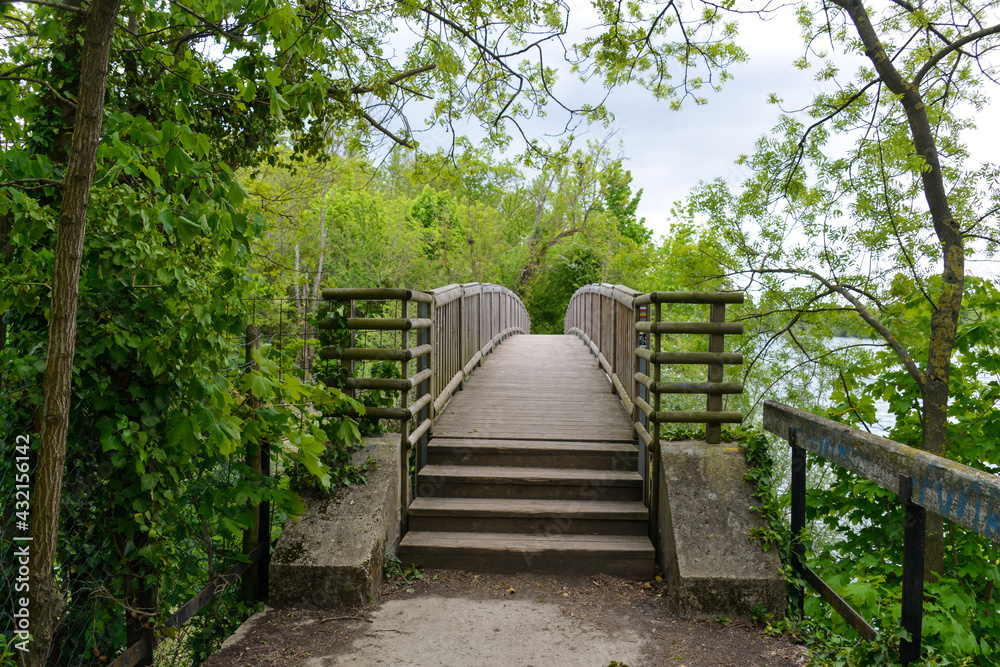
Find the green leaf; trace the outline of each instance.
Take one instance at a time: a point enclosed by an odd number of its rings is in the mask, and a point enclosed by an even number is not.
[[[184,174],[189,172],[194,163],[193,159],[178,145],[174,145],[168,152],[165,159],[166,165],[169,170]]]

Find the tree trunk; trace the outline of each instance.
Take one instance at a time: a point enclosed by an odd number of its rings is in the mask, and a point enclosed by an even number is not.
[[[926,166],[921,175],[924,193],[942,251],[942,287],[931,321],[931,330],[925,379],[921,388],[923,403],[922,426],[922,449],[940,456],[946,456],[950,363],[953,352],[964,292],[964,238],[950,208],[933,130],[929,121],[925,104],[917,84],[903,79],[886,53],[864,6],[859,0],[833,0],[850,15],[865,48],[865,52],[888,89],[898,97],[906,114],[916,152],[925,160]],[[927,517],[927,532],[925,550],[925,571],[930,578],[942,572],[944,551],[942,518],[929,513]]]
[[[54,258],[47,354],[43,393],[41,435],[37,463],[31,532],[33,553],[31,559],[31,628],[33,637],[26,664],[40,667],[45,664],[66,603],[54,577],[62,486],[72,387],[79,281],[90,193],[102,128],[110,46],[121,0],[93,0],[89,10],[81,60],[76,119],[66,173]]]
[[[324,265],[326,236],[326,217],[328,208],[327,195],[329,180],[329,172],[323,191],[323,202],[320,215],[320,227],[319,256],[311,294],[313,302],[321,296],[320,290]],[[303,348],[303,368],[305,376],[311,374],[313,365],[314,349],[306,344]],[[304,326],[307,339],[313,338],[314,333],[308,322]],[[311,304],[308,309],[310,315],[314,312],[314,308]]]

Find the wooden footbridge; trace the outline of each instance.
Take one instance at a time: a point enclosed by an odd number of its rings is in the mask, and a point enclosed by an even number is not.
[[[656,554],[650,538],[650,508],[655,512],[658,423],[704,422],[708,441],[719,442],[719,424],[741,421],[741,414],[722,411],[722,395],[742,391],[741,384],[723,382],[723,364],[741,363],[741,355],[723,352],[723,335],[741,333],[742,325],[724,322],[725,304],[742,302],[742,293],[640,293],[615,285],[590,285],[578,291],[568,307],[564,335],[531,335],[527,312],[515,294],[495,285],[452,285],[426,293],[407,290],[330,289],[323,292],[324,299],[341,303],[352,344],[348,347],[324,349],[320,356],[347,364],[347,391],[399,390],[399,405],[368,409],[367,416],[401,420],[401,560],[429,566],[496,571],[601,572],[638,576],[653,574]],[[661,304],[708,304],[709,322],[661,322]],[[661,340],[668,334],[709,335],[709,353],[664,352]],[[669,393],[702,393],[708,396],[704,411],[676,412],[660,410],[660,396]],[[662,364],[707,364],[706,382],[661,382]],[[401,378],[363,377],[372,360],[400,361]],[[390,350],[384,347],[385,331],[395,331]]]
[[[406,290],[325,290],[323,296],[342,311],[326,325],[344,329],[336,339],[350,344],[322,349],[321,357],[346,365],[347,391],[399,391],[396,406],[370,408],[366,416],[401,420],[400,558],[427,566],[499,571],[602,572],[647,577],[657,559],[666,572],[673,602],[683,614],[749,613],[762,607],[779,616],[785,608],[785,582],[774,550],[766,552],[747,538],[752,513],[738,447],[719,446],[721,424],[740,422],[742,414],[724,411],[724,395],[742,392],[742,384],[724,381],[724,365],[742,363],[742,356],[724,351],[724,335],[743,333],[741,324],[724,321],[726,304],[742,302],[740,293],[640,293],[615,285],[588,285],[570,300],[562,336],[532,336],[525,308],[512,292],[494,285],[466,284],[425,292]],[[878,640],[877,632],[810,567],[799,537],[806,524],[806,455],[818,456],[898,493],[905,514],[901,624],[907,633],[899,645],[903,665],[921,656],[924,522],[928,510],[1000,544],[1000,480],[996,476],[769,400],[763,410],[765,428],[789,441],[792,455],[792,567],[864,638]],[[660,423],[705,423],[705,440],[660,444]],[[705,394],[705,410],[663,410],[663,397],[672,394]],[[663,374],[673,365],[706,365],[706,381],[672,381]],[[691,312],[690,304],[708,305],[708,322],[664,321],[664,312]],[[371,377],[375,360],[400,362],[400,377]],[[708,336],[707,351],[682,351],[677,336]],[[806,594],[800,589],[800,614]]]

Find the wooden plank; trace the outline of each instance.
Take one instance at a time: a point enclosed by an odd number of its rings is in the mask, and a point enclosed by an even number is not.
[[[147,642],[145,641],[139,641],[131,646],[111,663],[111,667],[133,667],[141,662],[145,658],[150,657]]]
[[[543,449],[548,451],[587,452],[635,452],[636,448],[633,444],[614,442],[584,442],[571,440],[561,441],[526,439],[507,439],[494,441],[490,446],[497,449],[501,448],[513,450],[530,450]],[[481,447],[481,443],[477,443],[467,438],[452,438],[441,436],[435,436],[433,446],[443,449],[459,449],[471,446]]]
[[[322,296],[325,300],[336,301],[365,300],[405,300],[431,303],[431,296],[425,293],[407,289],[389,288],[327,288],[322,290]]]
[[[743,419],[742,413],[738,412],[734,412],[684,411],[660,411],[655,413],[654,421],[658,423],[707,423],[711,424],[732,423],[742,423]]]
[[[434,428],[435,437],[466,437],[474,440],[511,438],[524,439],[573,440],[584,442],[605,440],[630,441],[634,436],[630,418],[604,372],[597,367],[596,361],[575,336],[516,336],[505,341],[465,380],[464,391],[455,394],[445,410],[437,415]]]
[[[636,331],[649,333],[670,334],[689,334],[728,335],[741,335],[744,331],[744,325],[739,322],[671,322],[667,321],[655,322],[640,322],[635,323],[634,327]]]
[[[373,389],[403,391],[410,391],[420,383],[430,378],[432,374],[431,369],[426,369],[411,377],[405,379],[397,378],[347,378],[345,382],[345,388],[350,389]],[[325,383],[332,386],[336,386],[337,380],[333,380],[323,379]]]
[[[320,357],[325,360],[333,359],[387,361],[408,361],[431,352],[432,347],[428,344],[402,350],[371,348],[339,348],[329,347],[320,349]]]
[[[789,428],[795,428],[797,445],[835,464],[857,473],[894,493],[898,493],[900,474],[910,476],[913,485],[912,502],[986,537],[996,544],[1000,544],[1000,477],[970,467],[833,421],[777,402],[766,401],[764,408],[764,428],[776,435],[787,439]]]
[[[636,297],[634,302],[636,306],[654,303],[687,304],[739,304],[744,302],[744,293],[740,292],[650,292]]]
[[[681,352],[663,352],[656,354],[651,350],[636,348],[635,355],[652,363],[682,365],[705,364],[717,363],[734,365],[743,364],[743,353],[717,353]]]
[[[682,394],[738,394],[743,393],[743,384],[738,382],[655,382],[645,374],[635,373],[635,378],[638,383],[655,393]]]
[[[569,516],[575,519],[600,519],[612,517],[627,520],[643,520],[648,518],[648,512],[643,503],[636,501],[603,501],[579,500],[466,498],[421,498],[414,499],[411,508],[429,516],[466,516],[471,515],[486,516],[495,515],[541,516],[546,517]]]
[[[350,330],[391,331],[401,331],[428,328],[434,323],[428,318],[347,318],[346,328]],[[322,330],[332,328],[332,323],[328,320],[324,319],[319,326]]]
[[[428,432],[430,428],[433,424],[432,420],[429,418],[423,421],[408,437],[408,445],[411,447],[415,445],[424,434]],[[429,394],[425,395],[429,398]]]
[[[633,552],[653,556],[655,553],[649,540],[632,536],[582,535],[514,535],[507,533],[445,533],[428,531],[415,533],[407,536],[409,547],[440,545],[461,549],[467,553],[486,555],[498,549],[516,553],[566,551],[577,554],[588,553],[592,554],[615,555]]]
[[[179,627],[185,623],[209,603],[220,595],[228,585],[235,581],[263,557],[269,549],[269,544],[261,544],[247,555],[249,561],[238,563],[222,574],[217,576],[194,597],[178,609],[174,614],[163,626],[167,627]]]
[[[578,485],[592,482],[608,486],[633,486],[641,482],[637,472],[630,471],[558,469],[496,466],[428,465],[421,470],[420,477],[434,480],[445,480],[460,483],[514,483],[560,485]]]

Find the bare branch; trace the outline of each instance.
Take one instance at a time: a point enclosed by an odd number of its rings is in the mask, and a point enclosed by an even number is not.
[[[382,125],[366,112],[361,110],[362,115],[368,123],[398,144],[407,148],[413,149],[414,145],[408,141],[399,137]]]

